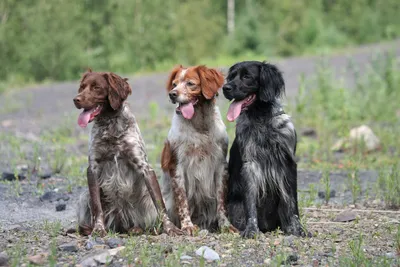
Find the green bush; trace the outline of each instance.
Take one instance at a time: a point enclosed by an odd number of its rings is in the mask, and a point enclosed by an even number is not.
[[[235,31],[231,36],[226,33],[226,1],[198,0],[187,1],[175,0],[166,1],[158,0],[149,1],[139,0],[73,0],[69,1],[53,0],[22,1],[18,0],[1,0],[0,5],[0,82],[22,79],[30,81],[77,79],[79,73],[89,66],[96,70],[110,70],[127,73],[144,70],[153,70],[163,66],[171,67],[177,63],[196,64],[208,59],[256,54],[262,57],[274,55],[286,56],[295,54],[312,53],[335,47],[393,39],[399,36],[400,24],[398,18],[400,12],[398,1],[392,0],[334,0],[297,0],[257,0],[235,1]]]

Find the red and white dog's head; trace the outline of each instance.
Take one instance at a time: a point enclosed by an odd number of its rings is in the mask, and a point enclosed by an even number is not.
[[[215,101],[214,98],[218,93],[219,88],[221,88],[224,82],[224,78],[221,72],[214,69],[207,68],[206,66],[196,66],[185,68],[181,64],[172,70],[168,80],[167,87],[171,101],[179,104],[175,111],[187,119],[191,119],[195,112],[195,106],[205,101]]]

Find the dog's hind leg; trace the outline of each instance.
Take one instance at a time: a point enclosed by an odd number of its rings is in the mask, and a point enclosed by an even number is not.
[[[78,202],[77,215],[79,231],[79,233],[86,236],[91,234],[93,229],[92,212],[91,214],[89,193],[90,192],[86,191],[80,195]]]
[[[297,198],[297,176],[296,163],[292,163],[289,167],[285,177],[287,181],[285,184],[285,188],[281,188],[287,192],[285,195],[285,192],[281,192],[280,201],[278,207],[278,212],[281,224],[282,229],[286,234],[290,234],[298,236],[305,236],[305,232],[300,222],[298,207]],[[283,197],[287,195],[289,197]]]

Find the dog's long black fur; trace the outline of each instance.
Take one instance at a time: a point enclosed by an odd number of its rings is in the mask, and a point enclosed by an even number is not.
[[[300,225],[297,197],[297,166],[295,157],[297,138],[295,129],[288,115],[284,113],[279,99],[284,93],[284,81],[280,70],[274,65],[256,61],[245,61],[233,65],[229,70],[226,83],[223,88],[224,96],[229,100],[239,101],[255,94],[255,100],[242,110],[237,118],[236,131],[236,136],[230,151],[228,193],[228,211],[229,217],[234,226],[242,231],[242,235],[246,237],[252,237],[260,231],[264,232],[273,230],[279,227],[287,234],[305,236],[305,229]]]

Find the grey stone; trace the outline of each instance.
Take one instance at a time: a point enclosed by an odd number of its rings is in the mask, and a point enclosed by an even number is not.
[[[187,260],[192,260],[192,257],[187,255],[182,255],[180,258],[180,260],[184,260],[189,261]]]
[[[350,210],[345,210],[337,215],[335,219],[336,222],[347,222],[355,220],[357,215],[356,213]]]
[[[62,202],[58,202],[56,205],[56,210],[57,212],[62,211],[64,211],[66,208],[66,202],[65,204],[62,200]]]
[[[106,242],[107,245],[111,248],[115,248],[123,245],[123,240],[122,240],[118,238],[109,238]]]
[[[6,252],[4,251],[0,253],[0,266],[8,266],[9,257],[8,256]]]
[[[212,249],[206,246],[203,246],[196,250],[196,255],[200,256],[209,261],[221,260],[220,259],[220,258],[217,252],[216,252]]]
[[[85,267],[92,267],[97,266],[102,264],[103,265],[107,263],[111,263],[113,259],[113,257],[110,253],[109,251],[105,250],[101,251],[96,253],[97,254],[92,254],[86,257],[80,262],[80,266]]]
[[[78,247],[76,243],[77,242],[71,242],[69,243],[63,244],[58,247],[60,251],[71,252],[76,252],[78,251]]]

